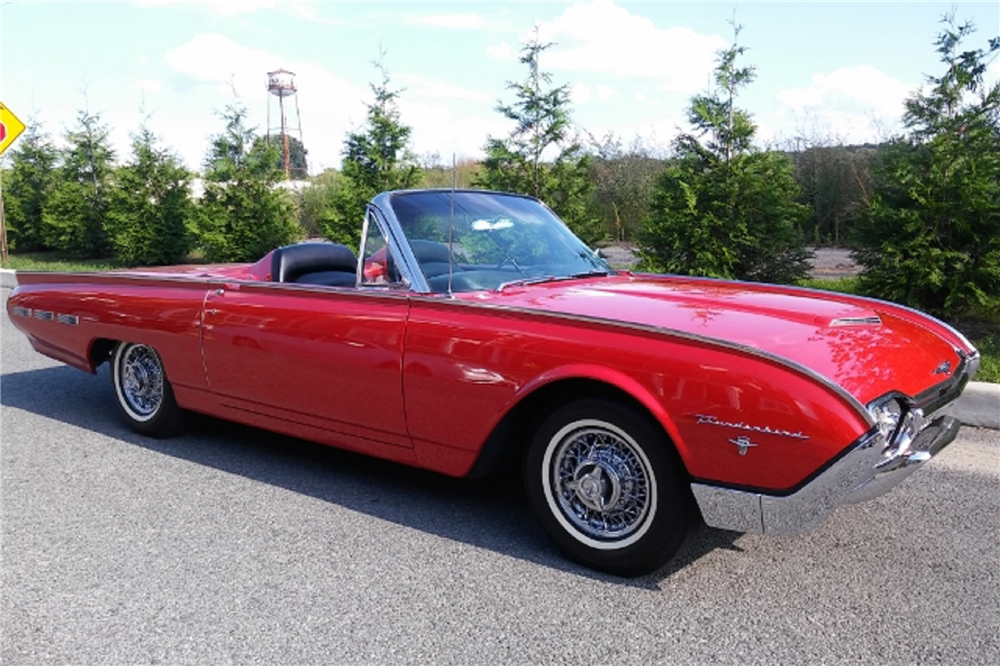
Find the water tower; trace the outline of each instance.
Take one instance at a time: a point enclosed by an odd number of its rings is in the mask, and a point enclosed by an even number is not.
[[[271,130],[280,131],[281,140],[283,145],[283,162],[286,180],[290,180],[292,176],[289,142],[289,126],[285,108],[285,98],[295,97],[294,120],[300,146],[302,145],[302,131],[296,94],[297,90],[294,79],[295,73],[282,69],[268,73],[268,92],[278,100],[280,115],[280,127],[271,127],[271,100],[269,96],[267,118],[267,140],[270,145]],[[302,173],[295,174],[302,178],[306,178],[305,164],[297,166],[296,170]]]

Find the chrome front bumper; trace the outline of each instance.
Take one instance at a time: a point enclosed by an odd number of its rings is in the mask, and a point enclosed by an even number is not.
[[[959,423],[949,416],[938,416],[924,423],[920,410],[911,417],[922,421],[914,426],[919,431],[905,442],[897,440],[888,445],[877,431],[868,434],[839,460],[794,493],[781,496],[694,483],[691,487],[706,524],[712,527],[737,531],[784,535],[795,534],[811,529],[840,505],[870,500],[889,491],[954,440],[959,430]]]

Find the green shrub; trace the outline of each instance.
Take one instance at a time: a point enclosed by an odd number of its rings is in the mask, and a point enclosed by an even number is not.
[[[37,121],[31,120],[16,149],[10,152],[11,168],[3,170],[2,183],[3,211],[10,249],[16,251],[34,251],[46,249],[43,226],[43,211],[48,202],[54,181],[58,153]]]
[[[808,255],[800,227],[809,210],[795,201],[800,193],[789,157],[774,151],[757,151],[751,145],[756,129],[749,114],[733,106],[737,91],[754,79],[754,68],[737,68],[734,61],[744,50],[735,44],[719,54],[715,76],[718,92],[693,97],[687,117],[699,135],[684,134],[675,141],[677,156],[660,178],[646,226],[640,237],[642,264],[644,269],[673,273],[774,282],[792,283],[808,274]]]
[[[190,198],[190,176],[168,152],[156,148],[154,135],[144,126],[134,138],[132,163],[117,169],[111,200],[111,206],[105,221],[105,228],[116,255],[125,266],[178,264],[191,250],[193,239],[188,228],[194,208]]]
[[[859,286],[865,292],[948,317],[965,316],[992,319],[1000,312],[1000,83],[986,88],[982,79],[990,54],[1000,49],[1000,40],[992,40],[988,50],[960,51],[961,42],[973,30],[969,24],[956,27],[952,17],[946,17],[949,26],[939,36],[937,46],[947,70],[942,76],[930,79],[930,92],[918,92],[908,99],[904,118],[910,134],[893,142],[884,152],[875,170],[875,193],[855,233],[856,259],[864,267]]]
[[[52,190],[43,208],[43,234],[45,246],[82,257],[100,257],[109,255],[110,247],[103,223],[110,205],[114,153],[110,145],[107,127],[101,123],[99,114],[79,111],[76,128],[67,133],[68,147],[63,151],[61,167],[57,170]]]
[[[290,243],[301,234],[294,217],[294,206],[288,193],[275,186],[284,174],[277,168],[278,158],[277,148],[256,140],[255,131],[245,126],[246,109],[241,106],[230,106],[223,115],[226,125],[225,131],[213,139],[206,165],[204,195],[195,215],[196,234],[208,260],[214,262],[254,261],[276,247]]]

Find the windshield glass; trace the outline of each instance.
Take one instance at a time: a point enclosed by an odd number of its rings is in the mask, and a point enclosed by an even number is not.
[[[608,265],[581,241],[546,207],[531,199],[500,193],[460,191],[401,192],[392,197],[393,211],[433,292],[448,292],[450,258],[451,262],[451,291],[456,292],[498,288],[507,283],[544,280],[610,272]]]

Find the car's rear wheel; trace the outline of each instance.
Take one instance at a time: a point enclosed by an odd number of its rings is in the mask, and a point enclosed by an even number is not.
[[[118,408],[132,429],[141,434],[154,437],[166,437],[176,433],[183,425],[183,415],[176,402],[172,388],[167,378],[161,358],[153,348],[146,344],[118,343],[113,352],[111,378]]]
[[[661,567],[680,549],[692,525],[692,503],[681,465],[664,434],[647,416],[624,404],[604,399],[585,399],[559,408],[540,425],[527,452],[525,477],[529,499],[551,539],[570,558],[589,567],[622,576],[644,575]]]

